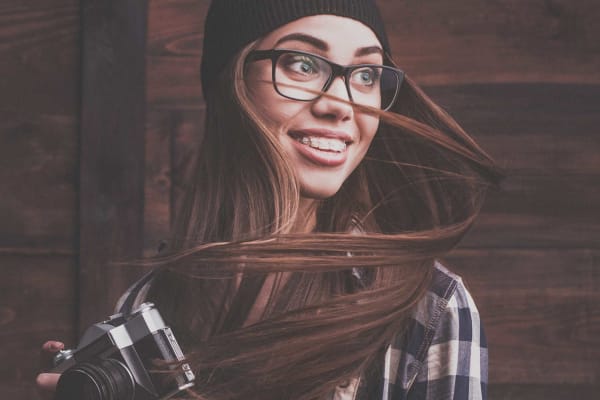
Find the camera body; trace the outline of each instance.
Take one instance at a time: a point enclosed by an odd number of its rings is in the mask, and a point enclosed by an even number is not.
[[[167,399],[179,392],[193,386],[195,377],[188,364],[176,363],[185,359],[176,338],[170,328],[166,326],[160,314],[152,303],[144,303],[128,316],[117,314],[112,316],[106,321],[92,325],[83,335],[77,348],[60,352],[55,358],[55,367],[53,372],[61,373],[56,392],[56,400],[71,399],[102,400],[106,399],[123,400],[144,400]],[[165,360],[165,366],[156,365],[155,360]]]

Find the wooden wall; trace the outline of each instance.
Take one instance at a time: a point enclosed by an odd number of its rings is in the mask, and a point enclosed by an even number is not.
[[[147,33],[143,39],[145,2],[74,0],[6,0],[0,8],[0,271],[0,323],[4,364],[0,368],[0,398],[36,399],[32,384],[39,345],[48,338],[61,338],[73,345],[79,330],[107,314],[119,291],[136,273],[104,265],[112,259],[154,252],[160,240],[167,237],[173,206],[182,185],[178,177],[202,131],[204,108],[200,90],[199,66],[203,19],[208,0],[153,0],[148,3]],[[486,327],[490,348],[490,399],[593,399],[600,389],[600,131],[600,25],[600,3],[594,0],[428,0],[378,0],[387,23],[396,62],[445,108],[510,172],[502,191],[491,193],[480,220],[447,263],[464,277],[477,302]],[[146,87],[140,88],[140,77],[145,69]]]
[[[0,366],[0,398],[36,399],[32,383],[38,360],[39,347],[46,338],[55,337],[71,341],[75,339],[74,324],[76,320],[76,283],[78,223],[78,134],[80,97],[79,5],[77,0],[4,0],[0,6],[0,270],[0,345],[2,362]]]

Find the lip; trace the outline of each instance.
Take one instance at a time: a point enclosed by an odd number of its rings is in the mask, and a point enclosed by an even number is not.
[[[290,130],[287,134],[293,137],[298,136],[314,136],[326,138],[333,138],[338,139],[344,141],[348,145],[352,144],[354,140],[351,135],[346,132],[342,131],[337,131],[326,129],[317,129],[305,128],[307,129]]]
[[[349,146],[353,143],[352,136],[345,132],[328,130],[326,129],[304,129],[300,130],[288,131],[288,136],[290,136],[297,151],[306,159],[315,165],[327,167],[335,167],[343,165],[346,161],[348,157],[348,147],[343,152],[338,152],[319,150],[303,144],[296,140],[297,137],[308,136],[338,139],[344,141]]]

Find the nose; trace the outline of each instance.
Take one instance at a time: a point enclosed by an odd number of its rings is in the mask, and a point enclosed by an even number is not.
[[[326,95],[323,95],[314,101],[312,105],[312,111],[316,116],[339,120],[347,120],[352,118],[353,114],[353,109],[352,105],[346,102],[350,101],[349,95],[345,81],[341,76],[337,76],[326,91]]]

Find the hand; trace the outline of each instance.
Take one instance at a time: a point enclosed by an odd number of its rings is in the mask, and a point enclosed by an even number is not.
[[[36,385],[41,395],[44,399],[52,399],[60,374],[54,373],[40,373],[36,379]],[[41,352],[41,364],[42,372],[52,368],[52,359],[59,351],[64,349],[64,343],[57,341],[48,341],[43,344]]]

